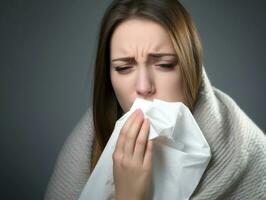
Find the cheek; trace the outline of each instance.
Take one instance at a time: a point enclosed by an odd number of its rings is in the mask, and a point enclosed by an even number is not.
[[[111,80],[114,91],[117,99],[120,105],[124,112],[125,112],[130,109],[131,97],[132,85],[130,80],[128,79],[125,80],[124,78],[113,76],[111,76]]]
[[[157,83],[157,92],[159,93],[158,95],[162,98],[169,101],[184,101],[184,94],[183,85],[180,74],[175,71],[175,72],[167,74],[168,75],[162,76],[158,76],[156,81]]]

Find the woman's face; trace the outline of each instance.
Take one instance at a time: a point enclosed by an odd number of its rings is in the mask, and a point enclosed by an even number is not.
[[[115,29],[111,39],[110,49],[111,53],[110,70],[110,75],[113,88],[119,103],[124,112],[128,111],[136,98],[141,98],[147,100],[159,99],[170,102],[175,101],[180,101],[184,102],[183,85],[181,80],[180,69],[174,48],[169,35],[165,29],[159,24],[153,21],[145,19],[135,18],[123,22]]]

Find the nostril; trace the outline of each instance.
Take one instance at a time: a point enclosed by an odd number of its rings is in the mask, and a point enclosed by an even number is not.
[[[144,97],[142,98],[147,98],[147,97],[149,98],[155,94],[156,92],[155,87],[153,86],[149,86],[151,87],[142,88],[138,88],[136,91],[137,95]]]

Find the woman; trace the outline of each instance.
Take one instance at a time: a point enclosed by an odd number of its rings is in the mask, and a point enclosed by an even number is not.
[[[212,87],[202,66],[202,53],[200,41],[195,27],[189,15],[182,5],[176,0],[115,0],[108,8],[102,21],[95,67],[95,76],[93,100],[93,108],[89,110],[70,136],[66,142],[59,156],[57,164],[46,193],[46,199],[77,199],[97,162],[113,130],[115,123],[123,114],[129,110],[135,98],[143,98],[150,101],[155,98],[167,101],[181,101],[189,108],[202,131],[211,148],[212,158],[198,186],[190,199],[264,199],[266,191],[266,172],[265,168],[266,160],[266,141],[263,133],[244,113],[231,98],[216,88]],[[149,122],[143,118],[143,114],[139,111],[133,114],[125,124],[120,133],[113,156],[115,193],[116,199],[152,199],[146,195],[150,185],[152,160],[152,142],[147,140],[149,129]]]

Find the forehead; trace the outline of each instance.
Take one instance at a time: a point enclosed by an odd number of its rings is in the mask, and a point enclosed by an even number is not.
[[[117,26],[112,35],[111,40],[110,46],[111,50],[111,57],[113,58],[117,56],[128,56],[133,55],[138,52],[142,52],[142,54],[157,53],[175,53],[174,48],[169,34],[165,28],[158,23],[148,19],[140,18],[132,18],[134,19],[129,19],[123,22]]]

